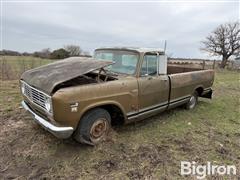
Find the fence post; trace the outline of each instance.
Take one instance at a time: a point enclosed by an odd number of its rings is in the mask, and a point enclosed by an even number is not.
[[[29,69],[33,69],[33,62],[32,57],[30,61],[30,65]]]
[[[214,60],[213,65],[213,69],[215,69],[216,60]]]
[[[25,65],[25,59],[23,59],[23,72],[27,71],[26,70]]]
[[[205,60],[203,60],[203,71],[205,68]]]
[[[2,75],[1,79],[4,80],[4,60],[5,59],[1,58],[2,62],[1,63],[1,77]]]

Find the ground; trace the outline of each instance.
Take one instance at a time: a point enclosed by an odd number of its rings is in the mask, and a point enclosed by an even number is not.
[[[209,161],[219,165],[225,164],[236,165],[239,173],[240,169],[240,108],[239,73],[231,71],[222,71],[216,73],[215,78],[213,100],[200,99],[198,106],[194,110],[188,111],[180,107],[161,114],[137,123],[113,128],[108,139],[103,143],[95,147],[79,144],[72,139],[64,140],[59,140],[44,130],[32,120],[32,117],[27,114],[20,106],[21,96],[19,92],[19,88],[18,81],[14,80],[10,81],[0,81],[1,85],[0,94],[0,110],[1,114],[0,129],[0,179],[70,179],[113,179],[117,178],[126,179],[180,179],[184,178],[180,174],[180,160],[193,161],[205,164]],[[186,180],[194,178],[189,176],[185,176]],[[236,176],[235,179],[240,178],[240,174]]]

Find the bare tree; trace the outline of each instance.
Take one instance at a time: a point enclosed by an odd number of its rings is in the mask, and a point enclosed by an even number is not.
[[[200,49],[210,53],[212,56],[222,56],[221,68],[224,68],[230,56],[233,56],[239,54],[240,50],[240,26],[239,22],[233,22],[235,23],[231,23],[223,24],[218,27],[208,36],[207,36],[205,41],[201,41],[203,45],[205,46]]]
[[[68,45],[64,46],[64,49],[69,52],[69,55],[72,56],[79,56],[82,52],[81,48],[79,47],[81,46],[71,45]]]

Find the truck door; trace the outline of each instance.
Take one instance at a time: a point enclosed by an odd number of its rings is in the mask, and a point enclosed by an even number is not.
[[[169,80],[167,75],[159,75],[158,67],[159,61],[158,63],[159,56],[156,54],[145,54],[143,60],[141,69],[140,76],[138,80],[139,88],[139,114],[144,113],[151,113],[156,111],[157,112],[165,110],[167,108],[169,93]]]

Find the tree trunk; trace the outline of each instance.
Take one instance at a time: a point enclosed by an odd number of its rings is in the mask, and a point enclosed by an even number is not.
[[[228,58],[225,56],[223,56],[222,59],[221,65],[220,66],[221,68],[225,68]]]

